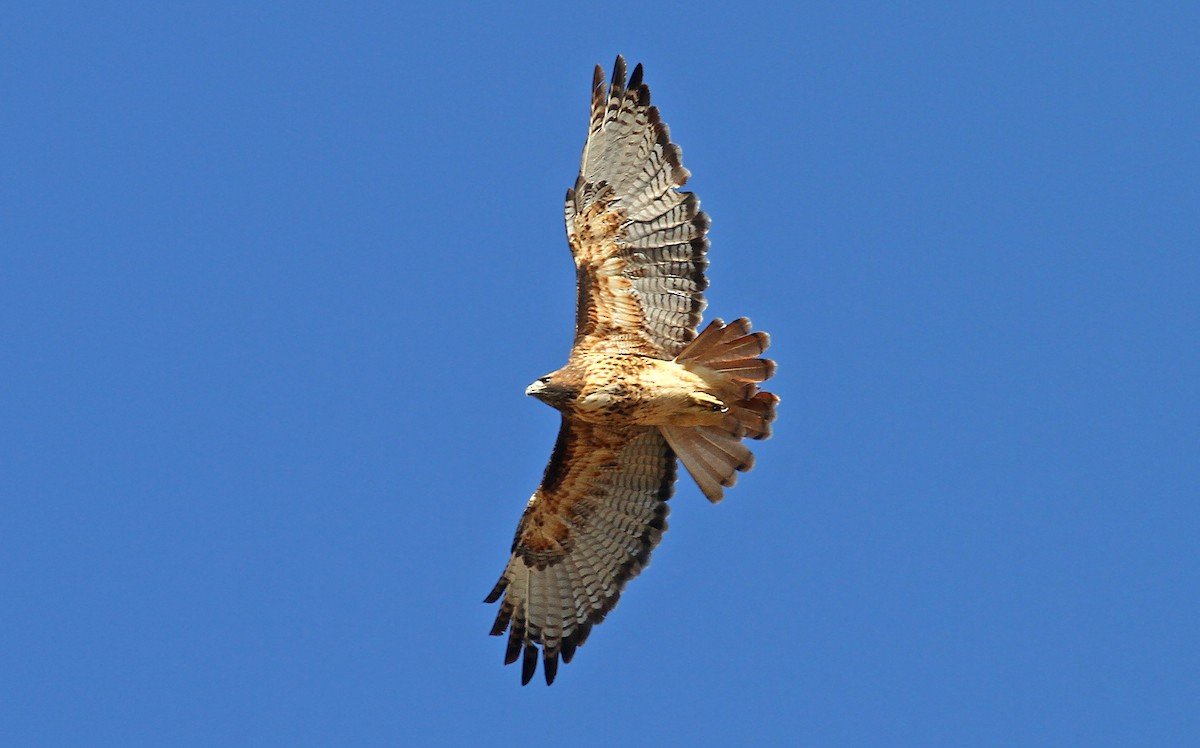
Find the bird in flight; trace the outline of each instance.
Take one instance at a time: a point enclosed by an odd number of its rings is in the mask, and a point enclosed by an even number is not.
[[[717,318],[697,334],[705,299],[709,219],[693,193],[677,191],[690,177],[650,95],[640,63],[628,78],[625,60],[618,55],[609,86],[599,65],[593,79],[590,122],[579,174],[565,201],[566,233],[576,267],[577,303],[575,340],[566,365],[532,383],[525,391],[561,412],[561,427],[540,486],[530,499],[519,522],[506,568],[485,602],[500,604],[491,635],[508,634],[505,664],[522,659],[522,685],[530,682],[541,658],[546,684],[554,682],[560,659],[567,663],[616,603],[625,584],[642,570],[666,528],[667,501],[673,493],[678,458],[707,498],[714,503],[755,460],[743,440],[769,437],[778,397],[757,387],[775,372],[775,362],[761,357],[770,343],[766,332],[753,332],[744,317],[727,325]]]

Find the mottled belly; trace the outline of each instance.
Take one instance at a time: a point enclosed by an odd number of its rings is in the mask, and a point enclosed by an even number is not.
[[[594,362],[589,366],[586,381],[575,403],[576,416],[585,421],[615,425],[697,425],[718,420],[721,414],[714,413],[711,406],[697,400],[696,393],[707,393],[710,388],[704,379],[674,362],[635,356],[611,356]]]

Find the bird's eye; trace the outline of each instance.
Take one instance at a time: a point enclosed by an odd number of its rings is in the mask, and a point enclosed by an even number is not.
[[[546,376],[541,378],[538,381],[541,383],[546,384],[550,383],[552,377]]]

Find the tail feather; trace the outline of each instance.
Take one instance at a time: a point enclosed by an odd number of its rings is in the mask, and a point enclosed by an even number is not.
[[[751,470],[754,464],[754,456],[750,449],[742,443],[741,438],[715,427],[700,427],[695,430],[700,437],[715,449],[713,453],[726,462],[732,461],[735,470],[743,472]]]
[[[726,353],[732,344],[739,343],[741,339],[750,335],[750,319],[742,317],[726,325],[721,319],[715,319],[692,341],[680,352],[676,359],[681,362],[690,361],[717,361],[726,359]],[[765,333],[760,333],[764,338],[761,352],[766,350],[769,340]]]
[[[705,355],[708,350],[713,346],[720,343],[723,335],[723,322],[719,318],[714,320],[694,339],[681,351],[677,358],[678,361],[696,360]]]
[[[758,435],[752,438],[763,439],[770,437],[772,433],[771,425],[775,419],[776,415],[775,409],[779,402],[779,396],[769,392],[759,392],[747,402],[751,404],[751,409],[742,409],[760,420],[763,427]]]
[[[723,488],[731,486],[736,482],[736,471],[746,469],[740,455],[733,456],[702,436],[702,431],[713,427],[663,427],[661,430],[668,443],[684,463],[685,467],[709,500],[715,503],[723,499]]]
[[[707,357],[707,361],[714,362],[726,361],[738,359],[752,359],[764,353],[769,346],[770,340],[768,333],[759,331],[739,337],[721,345],[720,352]]]
[[[730,415],[745,432],[745,436],[754,439],[765,439],[771,435],[771,424],[775,417],[775,408],[779,401],[777,396],[769,392],[758,392],[751,397],[735,403],[731,409]]]
[[[740,318],[727,325],[716,319],[680,352],[675,361],[704,367],[718,375],[721,382],[713,392],[719,392],[730,410],[719,425],[661,427],[662,433],[707,498],[714,503],[723,499],[723,489],[734,484],[737,472],[752,469],[754,462],[753,452],[742,442],[742,438],[763,439],[769,436],[779,398],[771,392],[759,391],[756,383],[765,381],[774,375],[776,367],[772,360],[757,357],[769,348],[770,337],[764,332],[752,332],[748,318]]]
[[[708,364],[714,370],[722,372],[735,379],[750,382],[762,382],[772,377],[775,372],[775,364],[771,359],[753,358],[740,359],[712,362]]]

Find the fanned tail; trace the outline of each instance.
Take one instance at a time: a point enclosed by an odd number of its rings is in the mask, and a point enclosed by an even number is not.
[[[723,387],[734,393],[734,397],[726,399],[729,410],[722,424],[690,427],[666,426],[660,428],[667,441],[708,499],[714,503],[723,499],[723,489],[736,483],[736,473],[750,470],[754,462],[753,455],[742,438],[763,439],[769,437],[779,399],[775,394],[758,389],[757,383],[765,381],[774,375],[776,368],[774,361],[759,356],[769,348],[769,336],[764,332],[751,332],[750,321],[745,317],[726,325],[719,319],[713,321],[677,355],[676,362],[705,366],[721,376]]]

